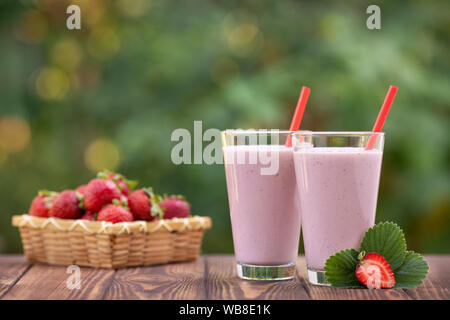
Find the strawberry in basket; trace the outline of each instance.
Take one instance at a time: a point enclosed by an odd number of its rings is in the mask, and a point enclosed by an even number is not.
[[[118,173],[107,171],[109,170],[105,170],[99,173],[98,173],[97,177],[100,178],[109,180],[113,181],[124,196],[128,196],[129,195],[131,190],[137,185],[137,181],[133,180],[129,180],[122,175]]]
[[[29,212],[30,215],[40,217],[48,217],[48,214],[54,200],[57,197],[58,193],[45,190],[41,190],[38,194],[33,200],[30,207]]]
[[[95,212],[99,212],[103,206],[111,203],[115,199],[120,200],[122,195],[121,191],[119,189],[114,182],[109,180],[100,178],[97,178],[90,181],[85,191],[84,200],[84,206],[85,210]]]
[[[133,214],[135,220],[141,220],[150,221],[163,218],[163,212],[158,203],[162,200],[159,196],[154,194],[152,188],[144,188],[134,191],[128,198],[128,205],[132,214]]]
[[[134,220],[132,215],[128,209],[121,205],[117,203],[115,203],[106,206],[102,208],[98,214],[97,219],[97,221],[105,221],[114,223],[125,222],[131,222]]]
[[[85,220],[92,221],[96,221],[97,219],[97,215],[99,214],[89,211],[86,212],[82,215],[80,219]]]
[[[25,255],[29,261],[61,265],[78,265],[113,269],[194,260],[199,256],[203,232],[211,227],[210,217],[191,216],[190,205],[183,197],[174,195],[161,197],[153,192],[152,188],[143,188],[133,191],[135,182],[128,180],[122,175],[107,171],[99,173],[97,177],[73,190],[65,190],[59,193],[46,191],[41,191],[33,200],[29,210],[29,214],[13,216],[12,223],[19,228]]]
[[[164,200],[158,205],[164,210],[163,219],[181,218],[185,218],[190,216],[190,205],[183,196],[179,195],[173,195],[169,197],[165,196]]]
[[[54,200],[49,210],[48,215],[50,217],[65,219],[76,219],[80,218],[83,212],[82,209],[83,205],[82,200],[82,196],[74,191],[72,190],[65,190],[58,195]]]
[[[191,215],[190,205],[183,196],[175,195],[161,197],[153,192],[151,187],[132,190],[138,182],[126,179],[123,175],[105,170],[101,172],[87,184],[81,185],[74,190],[66,190],[60,193],[45,191],[41,191],[34,199],[28,213],[33,216],[66,219],[79,219],[91,221],[107,221],[112,223],[138,221],[152,221],[164,219],[187,218]]]

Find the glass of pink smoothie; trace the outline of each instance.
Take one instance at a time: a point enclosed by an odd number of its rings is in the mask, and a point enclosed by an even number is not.
[[[259,130],[255,131],[245,130],[227,130],[222,132],[223,151],[232,229],[238,276],[244,279],[265,280],[280,280],[289,279],[294,276],[298,250],[300,231],[300,217],[298,206],[292,147],[286,146],[286,142],[291,132],[274,130]]]
[[[352,248],[359,250],[360,243],[365,232],[374,225],[384,142],[384,133],[360,132],[298,132],[292,134],[294,159],[302,223],[304,245],[309,281],[314,284],[327,284],[324,269],[326,260],[332,255],[341,250]],[[365,148],[369,139],[373,134],[375,145],[370,151]]]

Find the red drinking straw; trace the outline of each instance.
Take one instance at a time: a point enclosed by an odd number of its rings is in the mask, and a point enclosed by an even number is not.
[[[307,102],[309,97],[310,91],[311,90],[307,87],[303,86],[301,91],[295,111],[291,123],[289,131],[296,131],[299,129],[302,119]],[[290,135],[288,135],[286,142],[286,146],[290,148],[292,144]]]
[[[372,132],[376,133],[377,132],[381,132],[382,129],[388,114],[391,106],[394,100],[396,94],[398,90],[398,87],[394,86],[391,85],[388,91],[382,106],[372,130]],[[373,149],[374,146],[376,141],[377,135],[371,135],[366,146],[365,150],[369,150]]]

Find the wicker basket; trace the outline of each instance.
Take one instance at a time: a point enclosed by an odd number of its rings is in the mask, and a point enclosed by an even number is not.
[[[19,228],[25,256],[31,262],[39,262],[60,265],[73,265],[106,268],[119,268],[135,266],[142,266],[194,260],[199,256],[202,238],[205,230],[211,227],[211,218],[197,216],[181,219],[160,220],[153,222],[138,221],[126,223],[116,223],[79,220],[65,220],[61,219],[33,217],[25,214],[12,217],[12,224]]]

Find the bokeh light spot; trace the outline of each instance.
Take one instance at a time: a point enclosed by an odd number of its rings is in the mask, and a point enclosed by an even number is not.
[[[344,18],[339,15],[334,13],[331,13],[326,15],[320,20],[319,25],[319,32],[322,38],[329,41],[337,41],[341,34],[343,34],[343,27],[345,24]]]
[[[46,36],[48,32],[48,24],[46,19],[44,15],[37,11],[30,11],[25,13],[15,30],[16,37],[24,42],[34,44],[41,43]]]
[[[234,27],[228,32],[227,37],[229,48],[233,51],[238,50],[242,47],[250,44],[255,38],[259,31],[256,25],[249,23],[243,23]]]
[[[2,149],[0,153],[6,153],[17,152],[21,151],[26,148],[30,141],[31,136],[31,132],[30,128],[28,124],[24,119],[18,118],[11,118],[5,117],[0,119],[0,148]]]
[[[111,27],[105,26],[100,27],[96,27],[91,33],[88,40],[88,50],[91,55],[96,58],[100,60],[105,60],[111,57],[119,50],[120,46],[120,40],[118,34]]]
[[[82,56],[82,50],[79,45],[74,39],[66,38],[61,40],[52,48],[51,53],[51,58],[54,63],[62,68],[66,70],[73,70],[77,68],[80,63]]]
[[[69,89],[69,78],[64,72],[57,68],[52,67],[50,68],[45,68],[40,71],[35,84],[37,94],[42,98],[48,100],[59,100],[63,99],[66,95]]]
[[[121,158],[119,149],[117,145],[111,140],[107,138],[98,138],[92,142],[87,148],[85,152],[85,163],[87,168],[93,172],[97,172],[106,169],[113,171],[116,170],[120,163]]]
[[[148,0],[117,0],[117,6],[121,13],[122,13],[126,16],[133,17],[138,17],[144,15],[147,9],[152,5],[152,1]]]
[[[105,17],[107,9],[108,0],[94,0],[96,1],[88,0],[78,0],[83,16],[82,18],[88,26],[94,26],[98,24]]]

